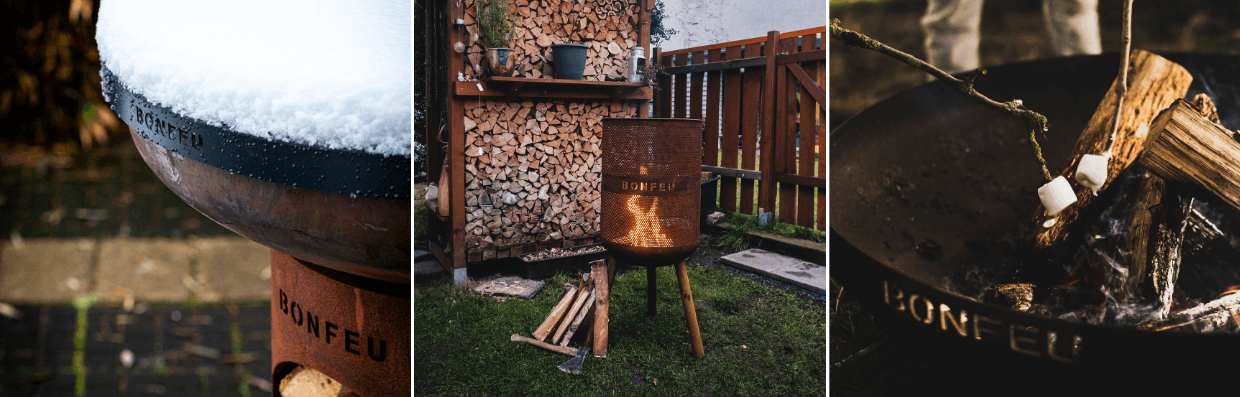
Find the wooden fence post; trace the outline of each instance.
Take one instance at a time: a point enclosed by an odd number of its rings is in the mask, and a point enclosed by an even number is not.
[[[760,168],[763,175],[759,183],[759,205],[764,211],[774,212],[775,181],[774,162],[775,148],[777,144],[776,133],[776,76],[777,70],[776,57],[780,52],[779,41],[780,33],[776,31],[769,31],[765,47],[766,67],[763,88],[761,150]]]

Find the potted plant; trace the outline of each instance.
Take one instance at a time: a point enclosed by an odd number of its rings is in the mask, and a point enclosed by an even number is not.
[[[512,71],[512,62],[508,46],[515,30],[517,16],[509,0],[480,0],[475,4],[478,4],[478,21],[480,40],[486,48],[486,66],[489,74],[495,76],[509,76]]]

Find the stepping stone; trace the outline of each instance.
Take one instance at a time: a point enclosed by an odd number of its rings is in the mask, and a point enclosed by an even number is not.
[[[526,279],[515,276],[510,276],[495,279],[485,282],[473,288],[474,292],[485,295],[489,295],[512,296],[527,299],[531,298],[537,294],[544,286],[546,282]]]
[[[760,249],[750,249],[722,257],[721,259],[730,266],[783,281],[820,294],[826,294],[826,267]]]

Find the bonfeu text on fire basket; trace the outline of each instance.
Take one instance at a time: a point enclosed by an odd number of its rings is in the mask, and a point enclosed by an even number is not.
[[[130,120],[138,124],[144,126],[156,135],[189,147],[202,151],[204,144],[203,136],[175,126],[171,122],[167,122],[150,112],[144,112],[141,107],[135,104],[133,116],[134,120]]]
[[[348,353],[360,356],[362,351],[359,351],[361,334],[325,319],[322,323],[322,333],[320,333],[320,317],[314,314],[307,308],[302,306],[297,302],[289,299],[287,294],[279,288],[279,308],[281,312],[288,315],[288,319],[298,326],[305,326],[308,333],[313,335],[315,339],[320,339],[321,334],[323,342],[331,346],[334,338],[337,345],[343,344],[343,349]],[[366,336],[367,352],[370,359],[377,362],[382,362],[386,360],[386,354],[387,341],[379,339],[376,351],[376,339],[370,335]],[[338,340],[343,339],[343,343]],[[344,332],[335,331],[340,330]]]

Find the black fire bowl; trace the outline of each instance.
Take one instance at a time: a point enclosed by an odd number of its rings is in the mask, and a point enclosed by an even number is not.
[[[947,290],[943,280],[965,267],[992,268],[999,266],[993,255],[975,247],[997,247],[1022,236],[1025,219],[1038,207],[1036,189],[1042,183],[1021,123],[965,98],[943,84],[931,83],[903,92],[872,107],[846,122],[830,134],[831,276],[853,296],[898,331],[900,348],[932,356],[925,360],[950,373],[1014,383],[1010,390],[973,389],[945,374],[941,390],[969,390],[969,394],[1023,394],[1020,386],[1041,387],[1067,380],[1102,391],[1162,384],[1192,389],[1208,384],[1214,375],[1232,375],[1238,366],[1230,363],[1240,352],[1240,335],[1158,333],[1104,325],[1091,325],[1024,313],[970,299]],[[994,67],[975,87],[994,100],[1022,99],[1027,107],[1045,115],[1052,125],[1045,139],[1039,138],[1049,168],[1063,165],[1076,139],[1116,75],[1117,54],[1052,59]],[[1187,97],[1206,92],[1216,102],[1224,127],[1240,128],[1240,58],[1220,55],[1166,54],[1169,59],[1185,67],[1195,77]],[[1081,391],[1079,387],[1059,390],[1071,394]],[[934,390],[936,385],[924,384],[924,391]]]

